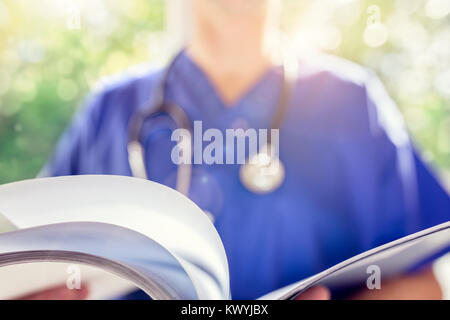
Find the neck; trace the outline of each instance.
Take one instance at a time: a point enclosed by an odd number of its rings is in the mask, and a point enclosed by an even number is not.
[[[232,105],[252,87],[258,80],[272,65],[269,55],[266,52],[264,44],[264,27],[257,23],[251,23],[242,18],[234,18],[233,21],[228,21],[224,24],[216,25],[211,21],[201,21],[194,26],[194,31],[190,42],[187,48],[187,52],[191,59],[199,65],[208,77],[221,97],[227,105]],[[227,24],[226,28],[222,27]]]

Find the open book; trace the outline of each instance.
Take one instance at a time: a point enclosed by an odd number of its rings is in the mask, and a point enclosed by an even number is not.
[[[92,299],[110,298],[139,287],[154,299],[230,299],[228,264],[224,248],[216,230],[206,214],[186,197],[167,187],[150,181],[120,176],[71,176],[28,180],[0,186],[0,299],[14,298],[66,282],[72,266],[80,266],[82,282],[89,282]],[[450,221],[400,239],[360,254],[307,279],[265,295],[263,299],[290,299],[315,284],[324,284],[332,288],[354,285],[366,285],[368,266],[375,265],[381,269],[383,279],[404,272],[417,263],[437,253],[450,247]]]

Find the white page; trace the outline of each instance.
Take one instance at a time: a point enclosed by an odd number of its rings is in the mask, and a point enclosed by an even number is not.
[[[168,250],[182,265],[192,280],[201,299],[221,299],[229,297],[229,284],[228,265],[224,249],[216,230],[206,215],[189,199],[168,187],[146,180],[117,176],[68,176],[66,177],[47,178],[28,180],[0,186],[0,213],[19,228],[27,228],[49,224],[79,221],[108,223],[124,227],[141,233],[154,240]],[[205,273],[213,277],[215,281],[205,282]]]
[[[432,256],[437,253],[450,247],[450,221],[421,231],[359,254],[311,277],[295,283],[265,295],[259,299],[290,299],[308,288],[312,286],[320,284],[332,288],[337,288],[341,286],[364,285],[369,275],[367,272],[367,266],[375,265],[379,267],[381,272],[381,278],[386,279],[404,272],[417,263]]]
[[[38,261],[68,261],[87,264],[101,268],[131,281],[155,299],[198,299],[197,292],[189,276],[177,259],[159,244],[147,237],[134,231],[121,227],[109,224],[86,222],[73,222],[69,223],[55,224],[31,228],[0,234],[0,266]],[[1,290],[11,289],[6,287]]]
[[[133,283],[101,268],[75,263],[51,262],[31,262],[27,263],[17,264],[0,267],[0,300],[13,299],[23,297],[31,293],[39,292],[41,290],[58,286],[65,285],[71,275],[75,272],[79,273],[81,280],[81,288],[88,284],[88,294],[87,299],[92,300],[113,299],[127,294],[138,289]]]

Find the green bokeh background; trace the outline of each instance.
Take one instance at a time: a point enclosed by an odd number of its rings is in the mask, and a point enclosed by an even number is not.
[[[57,140],[85,95],[94,88],[100,78],[141,63],[164,60],[167,55],[169,41],[164,31],[164,0],[61,1],[55,0],[0,0],[0,183],[35,177],[49,156]],[[302,42],[302,22],[316,22],[322,18],[321,24],[331,26],[340,32],[338,46],[323,48],[332,53],[372,68],[382,79],[404,115],[413,138],[421,150],[424,158],[436,167],[443,181],[450,182],[450,96],[448,87],[450,75],[450,21],[449,14],[436,17],[428,2],[437,0],[392,0],[386,1],[340,0],[329,6],[330,1],[285,0],[281,29],[296,41]],[[370,13],[366,10],[371,4],[380,7],[380,22],[384,24],[389,32],[389,39],[381,46],[374,48],[367,45],[363,36]],[[77,16],[72,4],[80,4],[80,28],[68,28],[69,20]],[[320,2],[326,7],[319,7],[312,2]]]

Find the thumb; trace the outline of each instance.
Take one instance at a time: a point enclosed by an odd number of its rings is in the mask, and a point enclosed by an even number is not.
[[[60,286],[40,291],[26,296],[20,297],[17,299],[24,300],[82,300],[87,298],[89,291],[87,287],[84,284],[80,289],[76,289],[72,290],[66,288],[66,286]]]
[[[323,286],[318,285],[310,288],[303,292],[301,294],[294,298],[294,300],[330,300],[331,296],[330,290],[327,288]]]

